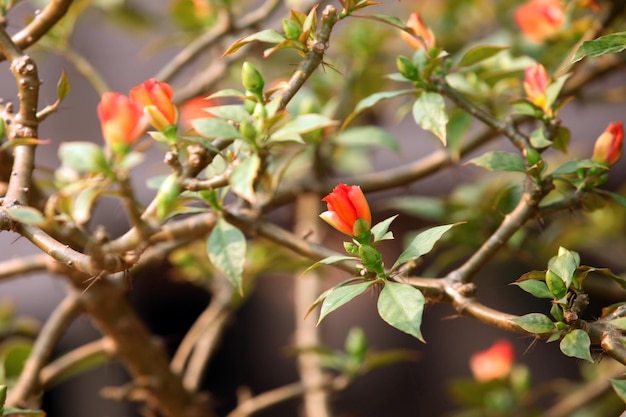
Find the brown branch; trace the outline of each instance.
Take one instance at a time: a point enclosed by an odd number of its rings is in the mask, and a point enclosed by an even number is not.
[[[14,35],[12,41],[19,49],[25,49],[36,42],[50,30],[67,12],[74,0],[50,0],[45,8],[35,15],[32,21],[23,29]],[[10,54],[0,48],[0,62],[7,58],[11,59]]]
[[[56,345],[71,323],[78,315],[80,311],[80,306],[79,299],[75,292],[70,292],[62,302],[58,305],[44,325],[34,344],[32,351],[23,367],[22,371],[18,380],[14,387],[10,390],[7,400],[7,404],[13,406],[27,406],[26,402],[40,389],[39,380],[40,371],[44,366],[51,356]]]
[[[36,255],[26,256],[5,261],[0,263],[0,280],[14,278],[29,273],[42,271],[47,269],[50,258],[47,254],[38,254]]]

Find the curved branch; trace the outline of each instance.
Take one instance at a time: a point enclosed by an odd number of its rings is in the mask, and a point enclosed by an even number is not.
[[[47,269],[50,258],[48,255],[44,254],[36,254],[38,255],[26,256],[5,261],[0,263],[0,280],[14,278],[21,275],[33,272],[43,271]]]
[[[23,29],[13,36],[12,40],[18,48],[25,49],[36,42],[50,30],[67,12],[74,0],[50,0],[45,8],[35,15],[34,19]],[[7,58],[11,59],[9,55],[4,51],[0,51],[0,62]]]

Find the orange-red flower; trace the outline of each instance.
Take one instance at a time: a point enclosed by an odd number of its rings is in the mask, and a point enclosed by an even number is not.
[[[327,205],[328,210],[321,214],[320,217],[334,228],[341,232],[351,236],[357,236],[368,230],[371,225],[371,212],[367,201],[360,187],[355,185],[351,186],[344,184],[338,184],[331,193],[322,199]],[[364,228],[358,225],[359,223],[364,224]],[[359,218],[363,222],[356,222]],[[361,230],[355,230],[355,225],[357,225],[356,229],[363,229]]]
[[[120,93],[112,92],[107,92],[102,95],[101,100],[97,107],[97,112],[101,123],[102,133],[105,141],[115,152],[123,152],[128,150],[132,144],[134,144],[143,132],[144,126],[144,117],[141,106]]]
[[[550,81],[549,77],[544,66],[537,63],[535,63],[526,68],[523,86],[526,95],[529,100],[539,107],[545,110],[546,104],[546,91]]]
[[[406,27],[413,33],[411,34],[405,31],[401,31],[401,37],[409,46],[415,50],[422,48],[427,50],[435,45],[435,37],[433,33],[423,22],[419,13],[415,12],[410,15]]]
[[[160,131],[162,131],[171,126],[177,124],[178,118],[178,112],[172,101],[173,92],[170,85],[152,78],[135,87],[130,90],[130,98],[141,105],[151,125]]]
[[[514,15],[514,20],[520,28],[523,33],[531,42],[540,43],[558,33],[562,28],[565,22],[565,11],[564,7],[559,0],[530,0],[515,10]]]
[[[204,109],[214,106],[219,102],[216,100],[210,100],[203,97],[195,97],[181,104],[179,108],[180,119],[180,123],[183,130],[187,130],[192,128],[191,121],[197,119],[202,118],[215,117]]]
[[[616,163],[620,158],[622,154],[624,132],[622,122],[611,122],[606,129],[598,138],[595,143],[592,159],[597,162],[605,163],[610,166]]]
[[[514,350],[512,344],[507,340],[497,340],[489,349],[477,353],[471,356],[470,361],[470,368],[475,379],[480,382],[484,382],[505,377],[510,373],[514,360]]]

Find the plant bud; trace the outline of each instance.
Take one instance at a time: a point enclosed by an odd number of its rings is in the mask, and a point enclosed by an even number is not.
[[[418,78],[418,74],[417,69],[409,59],[403,56],[398,56],[396,63],[398,69],[401,74],[406,78],[410,80],[415,80]]]
[[[250,92],[261,99],[263,90],[265,84],[263,79],[259,71],[250,63],[246,61],[243,65],[241,74],[243,86]]]

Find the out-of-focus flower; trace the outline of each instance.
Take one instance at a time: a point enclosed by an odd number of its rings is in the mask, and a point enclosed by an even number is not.
[[[176,125],[178,120],[178,111],[172,101],[173,92],[170,85],[152,78],[135,87],[130,90],[130,98],[141,105],[151,125],[161,132],[173,125]]]
[[[535,63],[526,68],[523,86],[525,92],[528,99],[537,106],[545,110],[546,110],[546,91],[550,81],[549,77],[544,66],[537,63]]]
[[[130,147],[136,142],[143,132],[144,126],[144,116],[141,106],[126,96],[115,92],[107,92],[102,95],[100,102],[97,107],[97,112],[101,123],[102,133],[105,141],[114,152],[127,152]]]
[[[334,228],[341,232],[351,236],[358,236],[369,230],[371,223],[371,214],[369,205],[360,187],[355,185],[351,186],[344,184],[338,184],[331,193],[322,199],[327,205],[327,210],[319,216]],[[356,222],[360,219],[362,221]]]
[[[475,379],[480,382],[484,382],[505,377],[510,373],[514,360],[514,350],[512,344],[507,340],[502,339],[495,342],[489,349],[478,352],[470,357],[470,368]]]
[[[195,97],[185,102],[179,106],[180,123],[183,130],[185,131],[192,128],[191,121],[197,119],[215,117],[204,109],[215,106],[219,104],[217,100],[211,100],[204,97]]]
[[[610,123],[606,129],[598,138],[595,143],[592,159],[594,161],[604,163],[611,166],[619,160],[622,154],[623,149],[623,138],[624,134],[622,122],[619,121]]]
[[[410,34],[405,31],[401,31],[401,37],[409,46],[415,50],[422,48],[427,50],[435,45],[435,37],[432,31],[426,26],[424,24],[419,13],[415,12],[408,17],[407,26],[414,34]]]
[[[514,19],[527,39],[535,43],[540,43],[558,33],[562,28],[565,22],[565,12],[564,7],[559,0],[529,0],[514,11]]]

